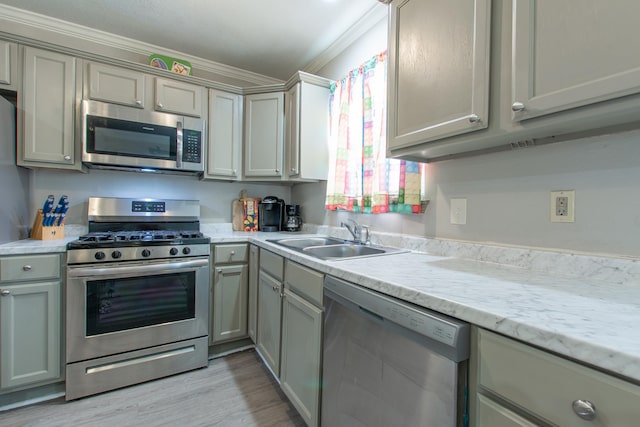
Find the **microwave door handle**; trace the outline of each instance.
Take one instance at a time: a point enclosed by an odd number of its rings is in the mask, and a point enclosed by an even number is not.
[[[178,169],[182,168],[183,146],[183,125],[181,121],[177,121],[176,150],[176,166]]]

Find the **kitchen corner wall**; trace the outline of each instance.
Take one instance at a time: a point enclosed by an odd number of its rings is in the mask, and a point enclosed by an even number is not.
[[[394,214],[370,215],[329,212],[324,210],[325,183],[295,185],[291,198],[302,206],[302,218],[307,223],[339,226],[341,221],[349,217],[371,226],[371,230],[429,237],[524,246],[636,257],[640,256],[640,152],[640,130],[555,143],[542,146],[438,162],[428,165],[428,195],[430,202],[425,213],[420,215],[406,215]],[[382,21],[369,33],[339,55],[317,74],[334,79],[341,78],[352,68],[386,47],[386,22]],[[575,190],[575,223],[550,223],[550,192],[554,190]],[[463,226],[450,224],[450,198],[467,198],[467,223]]]
[[[40,169],[34,170],[31,181],[32,193],[30,204],[30,219],[32,223],[36,212],[48,194],[54,194],[58,197],[63,194],[69,195],[71,204],[65,223],[87,225],[87,201],[90,196],[136,198],[193,199],[201,201],[201,223],[231,223],[231,205],[233,200],[238,198],[241,190],[246,188],[248,197],[262,197],[272,195],[284,199],[288,204],[291,199],[290,186],[276,184],[222,182],[214,181],[200,181],[197,177],[163,174],[150,174],[133,172],[102,170],[91,170],[86,174],[75,172]]]

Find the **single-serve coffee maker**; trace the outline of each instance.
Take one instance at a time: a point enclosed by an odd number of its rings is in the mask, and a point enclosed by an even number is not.
[[[296,232],[301,230],[302,225],[302,221],[300,215],[300,205],[286,205],[286,223],[285,230],[291,232]]]
[[[258,215],[259,231],[272,232],[282,231],[284,224],[285,204],[283,200],[273,196],[267,196],[262,199],[261,203],[259,203],[259,215]]]

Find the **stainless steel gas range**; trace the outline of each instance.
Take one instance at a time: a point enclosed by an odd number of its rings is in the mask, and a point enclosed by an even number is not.
[[[210,240],[199,232],[200,202],[192,200],[124,199],[90,197],[88,208],[89,233],[67,245],[66,330],[66,399],[70,400],[206,366],[208,354],[209,268]]]

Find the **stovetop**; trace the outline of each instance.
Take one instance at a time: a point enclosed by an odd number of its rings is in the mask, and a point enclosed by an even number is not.
[[[209,243],[210,239],[204,236],[201,232],[189,230],[185,231],[173,230],[145,230],[143,231],[94,232],[79,237],[77,240],[70,242],[67,246],[68,249],[104,248],[117,247],[140,246],[171,245]]]

